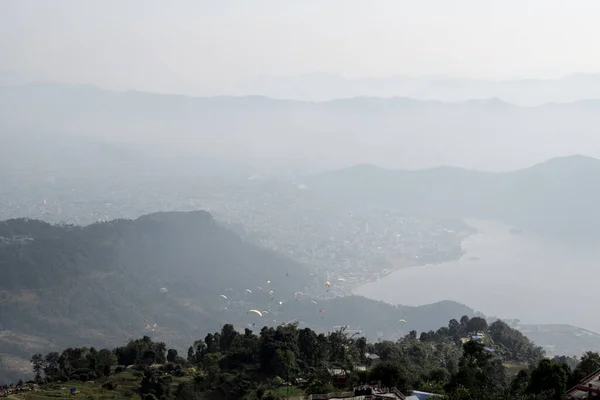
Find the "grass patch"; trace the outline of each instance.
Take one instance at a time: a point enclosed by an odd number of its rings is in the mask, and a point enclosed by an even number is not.
[[[290,397],[304,396],[304,391],[301,389],[295,386],[284,386],[276,389],[271,390],[272,393],[283,396]]]
[[[527,368],[528,364],[526,363],[505,363],[502,365],[506,368],[508,377],[509,376],[514,376],[520,371]]]

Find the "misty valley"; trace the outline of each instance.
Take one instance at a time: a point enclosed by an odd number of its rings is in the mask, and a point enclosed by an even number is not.
[[[206,160],[133,156],[114,145],[88,145],[80,168],[61,168],[58,160],[49,160],[42,170],[36,167],[4,169],[6,184],[1,191],[3,285],[1,293],[3,315],[20,315],[2,322],[4,335],[0,338],[6,362],[14,369],[26,371],[31,346],[65,346],[71,343],[104,343],[115,346],[127,338],[146,334],[180,346],[230,321],[254,330],[291,322],[326,332],[341,326],[361,332],[370,340],[397,340],[412,330],[430,330],[460,315],[485,315],[510,321],[550,354],[576,354],[600,347],[600,328],[587,318],[591,310],[578,306],[582,296],[570,300],[546,295],[559,290],[576,267],[582,275],[592,273],[597,254],[588,243],[599,221],[593,209],[580,207],[582,195],[591,203],[599,197],[589,186],[561,195],[579,209],[580,220],[571,209],[561,210],[548,201],[526,214],[531,202],[555,194],[564,183],[534,181],[531,176],[570,176],[600,173],[600,161],[583,157],[556,159],[527,169],[498,175],[451,168],[408,172],[361,166],[331,172],[277,176],[265,171],[226,168],[215,162],[209,174],[202,170]],[[264,312],[264,318],[247,318],[250,308]],[[126,287],[127,282],[140,282],[136,275],[148,280],[140,287]],[[96,169],[86,170],[84,161],[94,159]],[[256,256],[243,256],[242,247],[258,252]],[[35,172],[35,186],[24,183]],[[370,302],[368,298],[385,301],[393,306]],[[153,214],[165,210],[177,211],[172,214]],[[530,190],[525,193],[519,190],[525,184]]]
[[[600,320],[596,317],[596,277],[600,260],[600,60],[593,38],[600,37],[600,2],[494,1],[400,0],[353,1],[209,0],[148,1],[0,0],[0,399],[13,400],[549,400],[600,399]]]

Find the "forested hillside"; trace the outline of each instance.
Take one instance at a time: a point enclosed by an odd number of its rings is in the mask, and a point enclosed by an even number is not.
[[[20,382],[8,389],[17,396],[26,396],[35,381],[39,386],[32,395],[42,398],[69,398],[69,387],[90,399],[123,399],[140,398],[149,400],[228,399],[262,400],[291,398],[299,396],[343,392],[346,396],[399,391],[406,395],[418,390],[444,395],[450,400],[512,399],[517,400],[544,400],[564,398],[566,389],[600,367],[600,355],[589,351],[579,359],[566,357],[544,358],[544,352],[520,333],[499,320],[489,325],[484,318],[463,316],[449,321],[446,326],[419,334],[414,330],[396,341],[371,342],[360,336],[342,329],[325,334],[291,324],[263,328],[257,333],[249,329],[239,332],[229,324],[192,342],[184,353],[145,336],[113,349],[69,348],[59,352],[33,354],[30,361],[36,380],[26,383]],[[471,339],[475,334],[480,340]]]
[[[44,352],[67,346],[116,346],[131,337],[147,334],[181,348],[195,338],[217,329],[225,323],[231,323],[239,329],[260,327],[294,321],[324,332],[339,324],[362,329],[370,338],[382,333],[401,335],[412,329],[429,330],[457,315],[473,315],[473,310],[452,301],[421,307],[396,307],[355,296],[325,300],[319,298],[326,290],[324,278],[313,276],[301,265],[246,242],[217,223],[208,213],[199,211],[186,213],[157,213],[130,220],[118,220],[86,226],[57,226],[34,220],[18,219],[0,222],[0,237],[0,354],[4,354],[6,370],[19,370],[19,360],[34,349]],[[248,312],[253,309],[260,311],[263,316]],[[409,323],[398,323],[401,318]]]

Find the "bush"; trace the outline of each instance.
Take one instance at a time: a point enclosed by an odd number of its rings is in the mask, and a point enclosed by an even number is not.
[[[92,373],[91,369],[85,368],[80,368],[75,371],[75,375],[80,375],[85,374],[90,375]]]
[[[169,362],[164,366],[164,370],[171,372],[175,370],[175,364],[171,362]]]
[[[144,375],[144,373],[140,371],[134,371],[133,374],[134,377],[138,378],[142,378]]]
[[[123,372],[124,370],[125,372],[125,366],[120,365],[115,368],[115,374],[118,374]]]
[[[78,376],[78,380],[84,382],[90,381],[89,380],[89,375],[87,374],[81,374]]]
[[[102,385],[103,390],[104,389],[109,390],[115,390],[117,386],[117,384],[112,382],[107,382]]]

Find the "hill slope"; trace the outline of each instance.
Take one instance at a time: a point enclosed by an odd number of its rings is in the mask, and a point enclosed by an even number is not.
[[[548,161],[526,169],[503,173],[482,172],[457,168],[445,167],[417,171],[389,170],[364,165],[308,177],[306,182],[315,194],[342,201],[356,201],[401,209],[409,213],[442,216],[492,218],[540,231],[579,236],[597,236],[600,232],[600,214],[596,205],[600,200],[600,189],[592,183],[600,179],[600,160],[581,156],[569,156]]]
[[[147,334],[177,346],[185,346],[225,323],[232,323],[239,328],[278,324],[294,320],[316,329],[329,330],[334,325],[347,325],[363,328],[370,336],[382,331],[388,334],[399,332],[398,319],[403,318],[411,322],[404,329],[427,330],[446,323],[449,319],[473,314],[472,310],[457,303],[449,302],[417,308],[392,306],[358,297],[319,300],[318,296],[326,291],[324,279],[311,275],[303,266],[243,241],[232,232],[222,227],[205,211],[182,213],[156,213],[133,220],[118,220],[86,226],[55,226],[37,220],[15,219],[0,223],[0,341],[0,352],[11,370],[19,367],[16,357],[68,346],[99,346],[118,345],[128,338]],[[247,311],[251,309],[263,311],[263,318]]]

